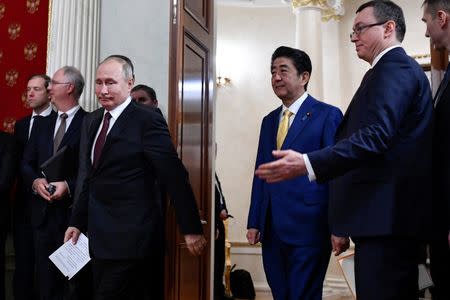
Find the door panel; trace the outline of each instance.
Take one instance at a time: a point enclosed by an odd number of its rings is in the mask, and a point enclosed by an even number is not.
[[[213,37],[207,28],[212,28],[212,6],[213,0],[181,0],[172,2],[172,15],[169,93],[169,125],[174,143],[181,158],[189,173],[189,177],[196,199],[206,239],[210,241],[211,235],[210,228],[213,217],[212,198],[212,146],[213,76],[212,62],[213,54]],[[182,300],[210,299],[210,284],[211,246],[208,242],[208,248],[202,256],[194,257],[189,254],[185,245],[183,237],[176,228],[173,210],[169,206],[167,216],[167,242],[165,299]]]

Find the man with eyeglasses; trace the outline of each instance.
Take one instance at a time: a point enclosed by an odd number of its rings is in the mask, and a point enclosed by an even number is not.
[[[355,270],[356,292],[358,300],[377,299],[415,299],[418,288],[418,258],[420,242],[430,234],[431,153],[432,149],[432,103],[429,83],[423,71],[417,63],[407,55],[400,45],[405,33],[405,22],[401,8],[391,1],[370,1],[358,7],[350,40],[355,44],[358,57],[372,65],[371,69],[366,73],[347,110],[336,134],[336,145],[324,149],[303,154],[290,150],[274,152],[277,161],[260,166],[255,173],[268,182],[276,182],[306,174],[318,183],[330,181],[329,217],[332,233],[340,238],[350,236],[355,244]],[[340,249],[344,244],[345,239],[333,239],[333,248]]]
[[[24,185],[23,178],[18,173],[15,197],[13,204],[13,237],[15,265],[13,279],[13,289],[14,299],[19,300],[26,300],[34,298],[34,250],[33,239],[29,237],[32,235],[31,216],[31,204],[32,194],[29,186]],[[21,161],[24,148],[28,141],[30,136],[35,134],[33,129],[35,124],[42,117],[46,117],[50,115],[56,115],[50,104],[50,98],[48,94],[47,88],[51,79],[45,74],[34,74],[28,80],[26,94],[26,102],[33,112],[15,123],[14,137],[18,146],[18,156]]]
[[[432,294],[433,300],[450,299],[450,191],[449,187],[450,177],[450,124],[449,120],[450,114],[450,65],[447,69],[434,98],[434,129],[433,152],[433,235],[429,243],[430,265],[430,270],[434,286],[430,288]],[[436,49],[450,51],[450,0],[425,0],[423,3],[423,16],[422,20],[426,25],[426,30],[425,35],[430,38],[432,46]]]
[[[30,138],[24,152],[22,168],[25,184],[29,185],[36,194],[31,201],[31,220],[33,231],[37,287],[39,299],[62,299],[64,294],[65,278],[47,257],[63,244],[65,227],[67,228],[73,194],[75,190],[75,183],[78,166],[78,155],[80,139],[80,129],[82,121],[86,113],[78,103],[84,87],[84,79],[79,70],[71,66],[65,66],[55,72],[48,87],[49,95],[58,113],[42,119],[36,125],[36,132]],[[48,181],[41,172],[40,166],[57,152],[64,148],[70,157],[66,157],[64,165],[64,174],[60,174],[65,180],[53,182]],[[53,186],[54,190],[49,189]]]

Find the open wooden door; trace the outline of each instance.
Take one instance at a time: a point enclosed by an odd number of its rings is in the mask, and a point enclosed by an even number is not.
[[[169,127],[177,150],[188,171],[201,216],[206,239],[210,240],[211,234],[210,230],[213,211],[211,203],[213,184],[212,179],[213,139],[212,141],[213,107],[213,61],[214,53],[213,0],[171,0],[171,21],[169,99]],[[165,276],[165,299],[178,300],[191,300],[210,299],[210,282],[211,244],[201,257],[192,257],[185,246],[183,237],[177,229],[173,211],[169,207],[167,215],[167,250]]]
[[[436,50],[430,41],[431,66],[431,76],[432,82],[431,82],[433,98],[438,88],[442,80],[449,61],[449,52],[446,50]]]

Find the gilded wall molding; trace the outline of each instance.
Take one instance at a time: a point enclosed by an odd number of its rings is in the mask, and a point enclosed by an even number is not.
[[[344,13],[343,0],[291,0],[292,7],[294,11],[300,10],[306,8],[316,8],[321,10],[322,20],[323,21],[335,20],[339,20]]]

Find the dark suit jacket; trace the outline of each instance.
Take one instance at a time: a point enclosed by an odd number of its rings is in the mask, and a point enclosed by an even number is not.
[[[104,114],[104,108],[95,110],[83,126],[88,126],[88,135],[86,153],[80,153],[86,158],[84,162],[87,174],[82,183],[82,191],[74,203],[70,225],[82,230],[87,228],[90,240],[89,244],[91,255],[98,259],[133,259],[147,257],[159,236],[155,231],[160,227],[161,217],[160,204],[155,200],[154,183],[156,178],[165,185],[176,211],[177,221],[183,234],[197,234],[202,232],[198,211],[186,171],[173,146],[164,118],[154,110],[131,102],[116,121],[107,136],[97,168],[93,169],[90,157],[95,137]]]
[[[315,182],[310,182],[306,175],[284,182],[270,184],[254,176],[247,228],[254,228],[260,231],[261,242],[264,242],[264,234],[270,211],[272,218],[271,223],[273,229],[281,240],[286,243],[299,246],[310,245],[321,245],[325,242],[329,243],[329,230],[327,220],[328,190],[327,184],[319,184]],[[291,149],[304,153],[325,147],[333,144],[336,129],[342,118],[342,114],[338,108],[316,100],[312,96],[308,96],[298,111],[288,132],[281,149]],[[262,121],[256,164],[257,169],[259,165],[276,160],[271,153],[276,147],[276,139],[282,106],[267,115]]]
[[[381,59],[366,75],[355,95],[336,134],[337,142],[335,146],[307,154],[318,180],[322,182],[335,178],[330,184],[330,196],[329,215],[333,233],[339,236],[422,236],[428,233],[430,222],[432,128],[432,102],[429,82],[420,66],[406,54],[402,48],[394,48],[386,53]]]
[[[56,113],[39,120],[33,127],[36,127],[25,148],[22,164],[22,171],[25,184],[31,188],[33,181],[37,178],[43,177],[39,166],[53,156],[53,136],[57,117]],[[68,152],[72,158],[67,159],[67,164],[65,167],[65,180],[68,184],[71,194],[75,193],[75,184],[78,168],[78,158],[80,138],[80,130],[82,121],[86,113],[81,107],[75,115],[62,140],[59,149],[67,145]],[[58,224],[66,226],[68,218],[69,208],[72,202],[71,197],[66,197],[63,199],[50,203],[36,195],[31,201],[32,213],[32,224],[36,227],[40,225],[45,220],[48,204],[60,210],[58,216],[61,220],[54,220]]]
[[[14,214],[15,220],[19,222],[22,220],[29,222],[30,214],[30,200],[31,190],[30,186],[24,184],[22,176],[20,176],[20,171],[18,175],[16,192],[14,204]],[[19,160],[22,160],[25,147],[28,141],[29,137],[29,130],[31,115],[29,115],[17,121],[15,125],[14,135],[18,148],[18,154]],[[35,134],[37,126],[34,125],[38,123],[38,119],[36,119],[34,123],[30,136]],[[56,116],[57,113],[52,110],[50,114]],[[20,164],[18,168],[20,170]]]
[[[225,198],[222,191],[221,184],[217,175],[217,173],[215,173],[215,213],[216,227],[217,229],[218,222],[222,222],[222,220],[220,220],[220,212],[224,209],[228,211],[227,208]],[[223,203],[221,203],[220,199],[222,196]]]
[[[18,157],[16,144],[14,138],[10,135],[4,132],[0,131],[0,226],[2,230],[6,229],[8,223],[9,215],[9,200],[10,192],[12,188],[14,182],[15,176],[17,169],[17,161]]]
[[[434,101],[438,101],[434,111],[435,121],[433,141],[433,224],[434,226],[433,231],[440,236],[445,235],[450,229],[450,120],[450,85],[447,79],[445,82],[442,82],[436,97],[440,97]]]

